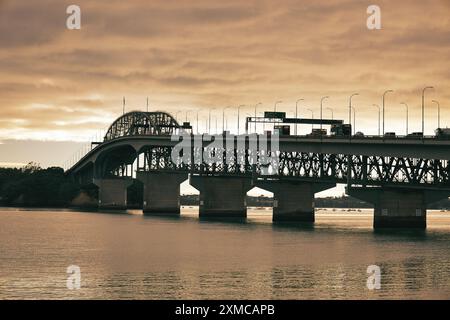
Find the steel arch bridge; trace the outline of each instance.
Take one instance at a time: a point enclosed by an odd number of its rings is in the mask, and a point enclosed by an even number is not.
[[[150,112],[132,111],[121,116],[112,123],[107,132],[104,138],[104,142],[113,140],[122,137],[140,135],[170,135],[175,133],[176,129],[183,128],[188,128],[185,126],[180,126],[176,119],[166,112]]]
[[[136,180],[143,184],[143,214],[180,213],[180,184],[189,178],[189,183],[200,192],[199,216],[229,217],[246,216],[246,192],[256,186],[274,193],[273,221],[314,221],[314,193],[335,187],[337,183],[347,184],[346,193],[374,205],[374,228],[403,227],[426,228],[426,206],[450,195],[450,140],[432,137],[387,139],[383,137],[305,136],[275,135],[280,139],[272,140],[261,134],[230,135],[225,133],[211,137],[207,134],[194,135],[184,129],[192,129],[187,122],[181,126],[170,114],[163,112],[141,112],[137,111],[122,115],[110,127],[103,141],[99,143],[66,172],[83,187],[98,186],[98,208],[110,209],[127,208],[127,188]],[[266,149],[254,149],[254,138],[259,146],[261,141],[267,142]],[[268,175],[266,157],[276,158],[276,164],[271,163]],[[179,146],[185,139],[189,142],[185,148]]]
[[[450,189],[450,141],[429,139],[423,140],[400,139],[392,140],[360,138],[345,139],[289,136],[281,136],[277,153],[279,164],[272,178],[291,180],[315,182],[340,183],[367,186],[388,186],[405,188]],[[203,175],[212,175],[247,177],[257,178],[262,176],[259,155],[249,150],[249,137],[246,136],[244,145],[238,145],[236,135],[233,139],[234,150],[213,147],[210,142],[204,142],[199,146],[193,142],[195,135],[190,134],[193,155],[202,154],[206,151],[221,155],[229,160],[217,163],[193,162],[188,164],[171,161],[171,153],[178,141],[171,139],[172,135],[193,128],[188,124],[181,125],[167,112],[148,112],[134,111],[122,115],[112,123],[102,141],[71,168],[67,172],[80,177],[87,182],[95,178],[116,177],[131,177],[133,170],[152,172],[182,172]],[[137,166],[133,166],[137,159]]]

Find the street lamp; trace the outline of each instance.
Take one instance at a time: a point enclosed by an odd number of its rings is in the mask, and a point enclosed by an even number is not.
[[[326,108],[326,110],[330,110],[331,111],[332,119],[333,121],[334,119],[334,112],[332,108]]]
[[[249,113],[244,114],[246,115],[246,122],[245,131],[246,129],[245,133],[248,134],[249,132],[248,133],[249,129],[248,122],[248,118],[250,118],[253,116],[251,115],[253,114]]]
[[[385,95],[390,92],[393,92],[393,90],[387,90],[383,93],[382,100],[383,117],[383,135],[384,137],[385,129]]]
[[[198,135],[199,133],[199,112],[197,109],[196,116],[196,129]]]
[[[229,108],[231,108],[231,106],[226,106],[228,107],[223,108],[222,117],[222,131],[225,131],[225,110]]]
[[[209,109],[209,113],[208,128],[208,134],[212,133],[211,132],[210,128],[211,126],[211,111],[217,109],[215,108],[211,108]]]
[[[351,125],[351,116],[352,102],[352,98],[355,96],[359,95],[359,93],[354,93],[350,96],[349,101],[349,125]],[[350,137],[351,139],[351,135],[350,133]]]
[[[262,105],[262,103],[260,102],[256,104],[255,107],[255,119],[254,128],[256,134],[257,131],[256,125],[257,109],[258,105]]]
[[[274,108],[275,113],[276,112],[277,106],[277,104],[282,103],[282,101],[277,101],[276,103],[275,101]]]
[[[218,126],[217,116],[213,117],[215,118],[215,134],[217,134],[217,126],[218,128],[217,124]]]
[[[179,122],[178,124],[179,121],[178,116],[179,113],[182,113],[182,111],[177,111],[175,114],[175,119],[179,126]],[[178,130],[180,129],[178,128],[177,128]]]
[[[240,109],[241,107],[245,107],[245,105],[239,105],[238,108],[238,136],[240,133],[240,123],[239,125],[240,119]]]
[[[432,102],[437,104],[438,110],[438,130],[440,127],[440,105],[438,101],[434,100],[432,100]]]
[[[191,111],[192,110],[187,110],[185,114],[185,122],[188,122],[188,115]]]
[[[378,136],[380,136],[380,117],[381,109],[379,105],[375,104],[372,105],[378,108]]]
[[[295,118],[298,119],[298,102],[303,101],[304,101],[303,97],[302,99],[298,99],[296,102],[296,105]],[[297,135],[297,123],[295,123],[295,135]]]
[[[409,108],[408,104],[407,104],[404,102],[400,103],[404,105],[405,105],[406,109],[406,135],[408,135],[408,124],[409,112]]]
[[[308,108],[307,111],[310,111],[312,115],[312,120],[314,120],[314,111],[313,110]],[[312,127],[311,127],[313,131],[313,127],[314,125],[312,122]]]
[[[320,107],[320,117],[321,122],[320,124],[321,136],[322,138],[322,121],[323,117],[322,116],[323,106],[323,102],[324,100],[329,98],[329,96],[325,96],[321,98]]]
[[[434,89],[434,87],[430,86],[426,86],[428,87],[423,88],[422,93],[422,132],[423,136],[425,135],[424,130],[424,107],[425,109],[424,102],[424,97],[426,89]]]
[[[352,105],[353,113],[353,134],[357,133],[356,132],[356,110]]]
[[[183,112],[181,111],[177,111],[175,114],[175,118],[177,121],[178,123],[178,114]]]

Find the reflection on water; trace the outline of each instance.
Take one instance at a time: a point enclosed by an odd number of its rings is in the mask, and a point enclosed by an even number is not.
[[[249,210],[248,220],[199,220],[195,209],[185,208],[181,217],[144,217],[138,212],[134,211],[127,215],[104,214],[72,211],[0,209],[0,299],[20,298],[39,299],[67,298],[146,299],[326,299],[432,298],[445,299],[450,297],[450,212],[431,212],[428,216],[428,229],[424,231],[398,230],[373,232],[371,210],[349,212],[328,210],[318,212],[315,224],[271,224],[271,210]],[[66,267],[77,264],[81,269],[81,290],[66,289]],[[366,286],[368,265],[380,265],[382,276],[380,290],[370,291]]]

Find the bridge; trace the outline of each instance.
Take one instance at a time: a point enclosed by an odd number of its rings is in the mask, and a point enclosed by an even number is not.
[[[345,183],[347,194],[374,204],[374,228],[397,227],[426,228],[426,205],[450,196],[450,141],[433,137],[422,137],[414,139],[407,137],[388,138],[382,137],[310,135],[306,136],[279,134],[269,132],[233,135],[228,132],[219,135],[193,134],[189,123],[180,124],[169,113],[132,111],[123,115],[113,122],[102,141],[94,144],[92,149],[66,172],[82,186],[94,183],[99,189],[99,209],[125,209],[127,205],[127,189],[136,178],[144,184],[143,214],[180,214],[180,184],[188,179],[190,184],[200,192],[199,217],[246,217],[247,210],[245,201],[247,192],[255,186],[274,193],[273,221],[314,222],[314,193],[335,187],[337,183]],[[324,124],[336,123],[325,119]],[[247,117],[247,123],[253,120]]]

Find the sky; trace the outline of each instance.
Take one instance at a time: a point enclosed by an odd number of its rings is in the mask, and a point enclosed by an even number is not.
[[[96,140],[122,112],[122,97],[126,95],[126,110],[145,110],[148,96],[151,111],[165,110],[182,120],[188,119],[195,123],[196,112],[200,112],[201,130],[209,114],[221,124],[223,108],[228,106],[226,116],[229,128],[237,127],[237,106],[244,105],[240,114],[253,114],[255,104],[261,102],[258,112],[273,110],[275,101],[282,101],[276,108],[293,116],[297,99],[305,99],[299,103],[299,117],[305,117],[318,116],[321,96],[329,96],[324,105],[324,117],[331,117],[331,107],[335,118],[348,120],[348,96],[356,91],[360,94],[353,99],[356,115],[356,130],[375,135],[378,129],[378,110],[373,104],[381,105],[383,92],[389,88],[395,91],[386,95],[385,123],[386,131],[405,132],[405,101],[409,106],[409,132],[421,130],[421,89],[426,86],[436,87],[426,93],[425,133],[430,135],[437,126],[437,107],[431,100],[438,100],[441,107],[441,127],[448,126],[450,118],[450,0],[403,0],[399,1],[323,0],[305,1],[295,0],[161,1],[157,0],[99,1],[75,0],[0,0],[0,165],[14,165],[35,161],[44,166],[62,166],[89,141]],[[66,7],[76,3],[81,9],[81,30],[71,30],[66,28]],[[368,6],[374,4],[381,8],[381,30],[368,30],[366,23]]]

